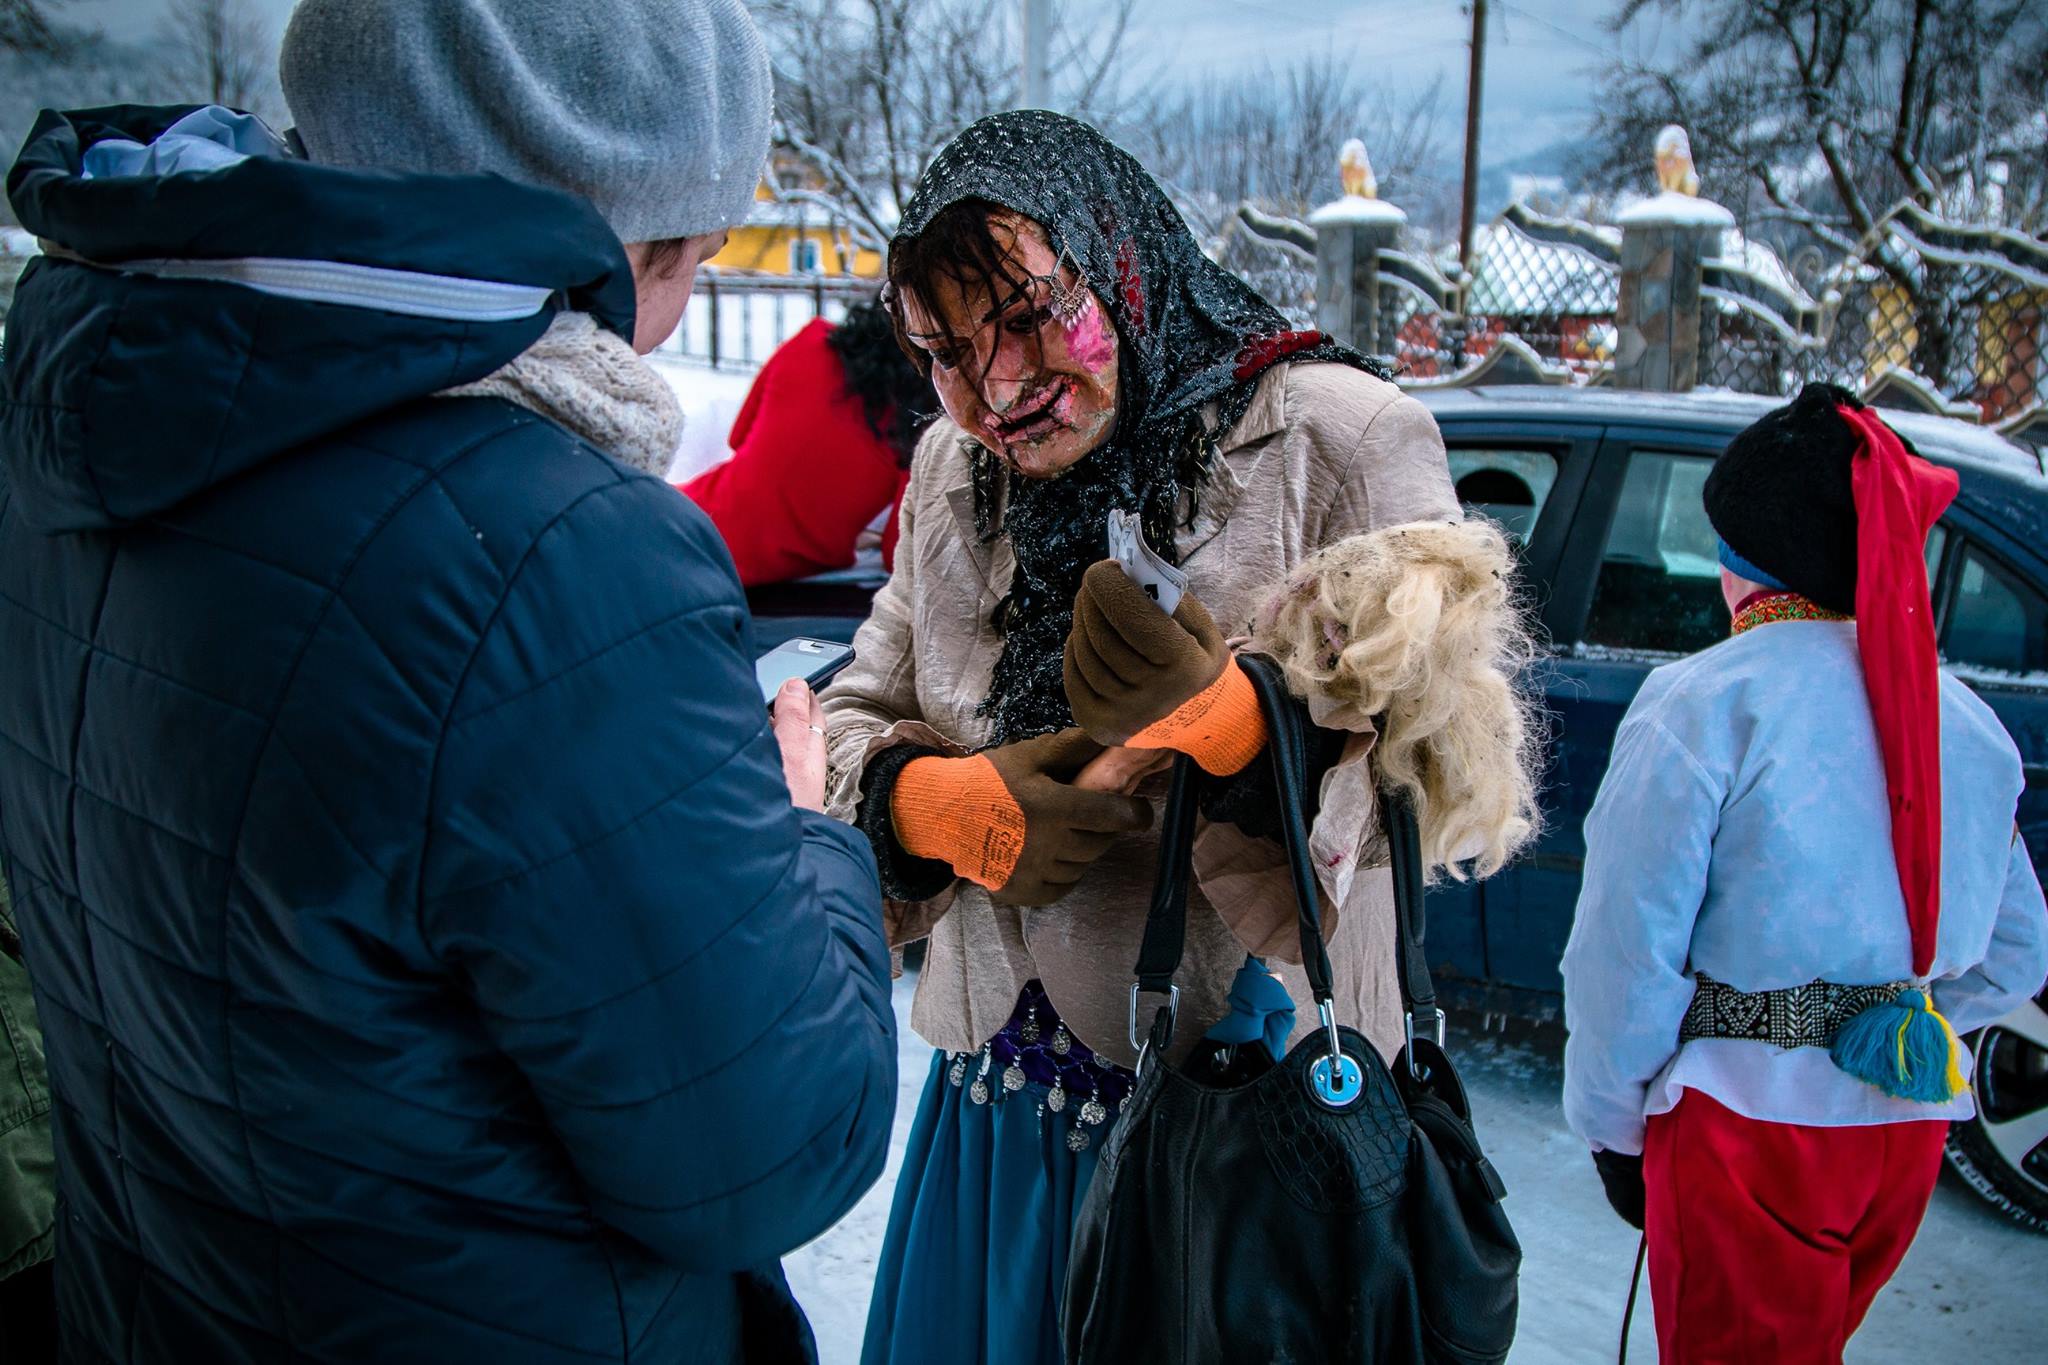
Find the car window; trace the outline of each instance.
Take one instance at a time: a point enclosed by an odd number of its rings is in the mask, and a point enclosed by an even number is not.
[[[1446,452],[1457,498],[1465,512],[1480,514],[1500,524],[1513,538],[1526,544],[1556,481],[1558,469],[1557,455],[1548,450],[1501,448],[1455,447]]]
[[[2019,673],[2048,670],[2048,599],[1974,544],[1966,541],[1960,549],[1954,569],[1957,579],[1943,637],[1943,654],[1949,661]]]
[[[1708,456],[1637,449],[1631,456],[1599,571],[1584,635],[1586,642],[1608,646],[1686,654],[1710,646],[1728,635],[1728,619],[1719,584],[1718,541],[1703,509],[1702,489],[1713,462]]]

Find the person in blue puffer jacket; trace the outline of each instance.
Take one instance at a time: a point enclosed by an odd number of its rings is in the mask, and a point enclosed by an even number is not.
[[[282,54],[297,143],[227,109],[118,107],[41,116],[7,181],[13,208],[46,249],[19,282],[0,375],[0,849],[44,1033],[55,1109],[60,1347],[69,1362],[414,1361],[435,1365],[810,1360],[816,1351],[777,1258],[831,1225],[882,1172],[895,1095],[895,1036],[875,869],[864,837],[822,816],[823,747],[812,699],[785,694],[771,726],[750,667],[751,629],[737,575],[709,520],[644,468],[673,449],[675,400],[642,354],[675,327],[696,266],[749,204],[768,144],[769,63],[741,0],[305,0]]]

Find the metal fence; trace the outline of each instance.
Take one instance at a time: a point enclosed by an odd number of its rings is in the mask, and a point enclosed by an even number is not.
[[[1483,363],[1504,337],[1515,336],[1542,362],[1584,383],[1611,359],[1619,281],[1619,234],[1613,230],[1544,217],[1517,203],[1477,233],[1471,275],[1454,280],[1455,267],[1409,252],[1390,250],[1378,253],[1374,327],[1375,351],[1394,360],[1399,378],[1420,382],[1448,380]]]
[[[846,277],[761,275],[706,267],[699,272],[690,305],[676,334],[660,348],[663,354],[678,356],[715,368],[754,369],[778,347],[815,318],[838,322],[853,305],[876,297],[878,282]]]
[[[1826,380],[1863,393],[1890,393],[1895,400],[1992,424],[2006,424],[2039,407],[2048,393],[2048,245],[2015,233],[1944,223],[1911,203],[1898,207],[1822,278],[1817,301],[1793,287],[1774,296],[1720,269],[1710,269],[1703,293],[1713,306],[1702,329],[1702,381],[1754,393],[1787,396],[1808,380]]]
[[[1809,294],[1774,251],[1731,230],[1700,267],[1697,378],[1702,385],[1787,397],[1809,380],[1828,380],[1878,401],[1967,417],[2038,443],[2048,423],[2048,243],[2015,232],[1949,223],[1908,201],[1889,212],[1862,241],[1821,274]],[[1477,375],[1505,338],[1514,337],[1548,383],[1611,383],[1619,334],[1616,322],[1622,275],[1621,228],[1541,215],[1517,203],[1476,233],[1469,275],[1451,260],[1385,247],[1376,256],[1368,346],[1393,360],[1402,381],[1437,384]],[[1267,244],[1291,268],[1314,229],[1289,224],[1286,241]]]

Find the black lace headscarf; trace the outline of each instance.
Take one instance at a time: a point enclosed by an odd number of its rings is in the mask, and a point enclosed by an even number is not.
[[[977,530],[982,536],[1008,535],[1016,558],[1016,575],[994,618],[1005,640],[982,711],[992,717],[993,743],[1002,744],[1072,725],[1062,681],[1062,655],[1082,574],[1105,553],[1105,517],[1115,508],[1139,515],[1148,540],[1165,558],[1177,559],[1176,532],[1191,521],[1221,435],[1244,415],[1262,371],[1284,359],[1340,362],[1386,377],[1385,368],[1320,333],[1291,330],[1283,316],[1244,282],[1205,256],[1165,194],[1135,159],[1084,123],[1046,111],[1015,111],[984,118],[966,129],[938,155],[920,181],[891,248],[891,290],[920,293],[933,272],[986,271],[988,262],[939,260],[921,239],[936,219],[963,204],[1014,211],[1044,227],[1055,257],[1078,268],[1113,320],[1120,344],[1118,412],[1110,438],[1054,479],[1010,478],[1003,459],[970,438]],[[1203,408],[1216,404],[1214,424],[1204,422]],[[988,279],[991,289],[1023,281]]]

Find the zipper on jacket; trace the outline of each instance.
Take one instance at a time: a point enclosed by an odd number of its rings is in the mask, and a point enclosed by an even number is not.
[[[225,259],[149,259],[107,263],[96,261],[47,240],[41,246],[49,257],[118,273],[236,285],[280,297],[447,321],[481,323],[512,321],[539,314],[554,292],[547,287],[468,278],[331,261],[257,257]]]

